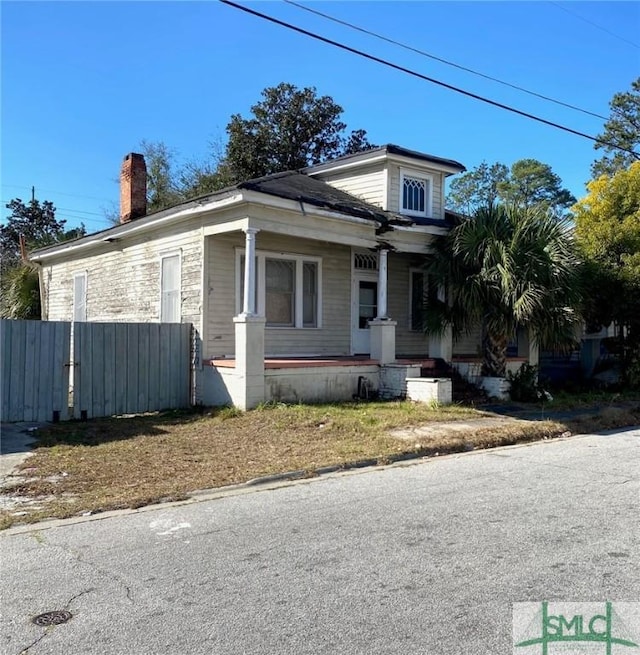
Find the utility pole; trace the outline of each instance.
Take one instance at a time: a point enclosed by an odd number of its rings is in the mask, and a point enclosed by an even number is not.
[[[32,204],[35,200],[35,186],[32,186],[31,191],[32,191],[31,198]]]

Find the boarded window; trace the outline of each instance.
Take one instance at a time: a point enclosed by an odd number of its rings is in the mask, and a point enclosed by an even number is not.
[[[73,320],[77,322],[83,322],[87,320],[87,277],[86,273],[75,274],[73,281]]]
[[[181,319],[180,286],[180,259],[179,255],[164,256],[161,261],[161,305],[160,320],[164,323],[179,323]]]

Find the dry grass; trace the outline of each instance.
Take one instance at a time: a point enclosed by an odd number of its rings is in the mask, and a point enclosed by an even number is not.
[[[366,403],[365,404],[270,406],[244,413],[231,409],[222,409],[208,415],[166,413],[141,417],[109,419],[59,424],[42,431],[34,454],[26,460],[14,485],[0,490],[5,509],[0,510],[0,529],[19,522],[33,522],[49,517],[61,518],[113,509],[138,507],[162,500],[185,499],[192,491],[243,482],[261,476],[295,470],[313,471],[320,467],[331,465],[348,466],[362,460],[384,463],[417,455],[441,454],[477,448],[491,447],[556,436],[569,429],[575,431],[579,426],[549,422],[507,422],[502,426],[420,438],[419,443],[389,437],[390,429],[426,424],[433,421],[454,421],[482,417],[482,412],[456,406],[437,408],[406,402]],[[640,422],[640,415],[630,416],[611,411],[601,419],[610,427]],[[592,416],[587,427],[591,431],[595,429]]]

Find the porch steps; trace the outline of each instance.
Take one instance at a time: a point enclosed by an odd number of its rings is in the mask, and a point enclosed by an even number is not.
[[[429,360],[423,360],[421,368],[421,377],[432,378],[451,378],[452,382],[452,386],[453,402],[474,405],[482,404],[488,401],[488,396],[484,391],[465,379],[452,367],[445,360],[436,358]]]

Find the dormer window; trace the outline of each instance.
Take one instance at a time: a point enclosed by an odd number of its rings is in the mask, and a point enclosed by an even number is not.
[[[400,212],[413,216],[430,217],[432,213],[432,201],[433,179],[429,175],[407,170],[400,170],[401,203]]]

